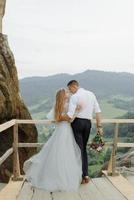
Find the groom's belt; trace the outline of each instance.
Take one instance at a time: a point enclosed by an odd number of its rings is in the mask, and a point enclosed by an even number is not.
[[[86,120],[91,121],[91,119],[83,118],[76,117],[75,119],[82,120]]]

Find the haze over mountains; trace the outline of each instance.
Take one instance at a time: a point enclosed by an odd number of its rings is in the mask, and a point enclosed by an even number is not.
[[[67,82],[72,79],[75,79],[79,81],[81,86],[85,88],[94,92],[99,100],[99,101],[115,104],[116,102],[116,107],[120,108],[120,106],[117,105],[119,101],[122,101],[124,106],[124,102],[133,105],[134,99],[134,75],[132,74],[123,72],[123,73],[108,72],[92,70],[87,70],[87,71],[77,74],[73,75],[65,74],[57,74],[52,76],[42,77],[32,77],[21,79],[20,82],[21,94],[24,99],[26,104],[31,108],[31,111],[39,112],[45,110],[43,111],[48,111],[51,107],[52,106],[55,94],[58,89],[59,88],[66,87]],[[126,111],[127,105],[125,105],[124,108],[122,106],[121,109],[125,109]]]

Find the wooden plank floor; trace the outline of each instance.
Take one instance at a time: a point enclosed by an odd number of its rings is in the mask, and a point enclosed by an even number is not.
[[[134,185],[134,175],[132,176],[128,176],[126,177],[128,181]]]
[[[127,187],[127,193],[126,191],[125,195],[118,189],[121,189],[122,191],[122,187],[124,183],[127,184],[126,179],[125,180],[120,177],[112,177],[113,180],[112,180],[105,176],[104,177],[98,178],[94,178],[88,183],[90,184],[81,185],[81,186],[78,191],[79,192],[58,192],[50,193],[40,189],[34,188],[31,184],[26,181],[22,182],[23,181],[14,182],[10,182],[10,184],[5,187],[5,191],[4,190],[0,192],[0,196],[0,200],[50,200],[131,200],[134,194],[134,188],[133,189],[133,193],[131,186],[134,187],[131,185],[125,185],[126,189]],[[129,187],[131,194],[127,194],[128,190]],[[1,195],[1,194],[4,195],[6,191],[6,197]],[[118,183],[121,187],[119,188]],[[120,180],[122,182],[120,185]],[[115,182],[114,184],[112,183]]]
[[[9,181],[9,182],[0,192],[0,200],[14,200],[18,198],[16,198],[19,193],[21,188],[23,184],[23,181],[16,181],[18,182],[13,181]]]
[[[109,176],[107,177],[110,182],[123,194],[126,198],[130,200],[134,200],[134,185],[131,183],[125,178],[121,175],[113,177]]]
[[[78,192],[56,192],[52,193],[46,192],[40,189],[33,188],[28,182],[25,182],[18,196],[17,200],[60,200],[103,200],[124,200],[128,199],[126,198],[121,194],[119,190],[116,189],[113,185],[106,177],[101,177],[103,178],[95,178],[91,180],[89,184],[83,185],[82,184]]]

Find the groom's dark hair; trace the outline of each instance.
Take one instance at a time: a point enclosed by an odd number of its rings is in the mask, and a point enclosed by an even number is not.
[[[75,85],[79,86],[79,85],[78,81],[74,80],[72,80],[68,82],[67,86]]]

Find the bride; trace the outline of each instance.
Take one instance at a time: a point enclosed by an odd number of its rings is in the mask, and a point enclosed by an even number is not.
[[[65,89],[60,89],[56,95],[56,102],[54,108],[48,113],[47,118],[51,120],[56,120],[56,125],[55,130],[53,134],[46,143],[41,150],[41,151],[24,162],[23,169],[25,173],[27,180],[35,187],[43,189],[50,192],[57,191],[75,191],[79,188],[82,178],[82,168],[81,153],[79,147],[76,142],[74,138],[73,133],[71,126],[69,122],[58,122],[62,114],[66,114],[68,110],[69,94]],[[79,108],[75,111],[78,112]]]

